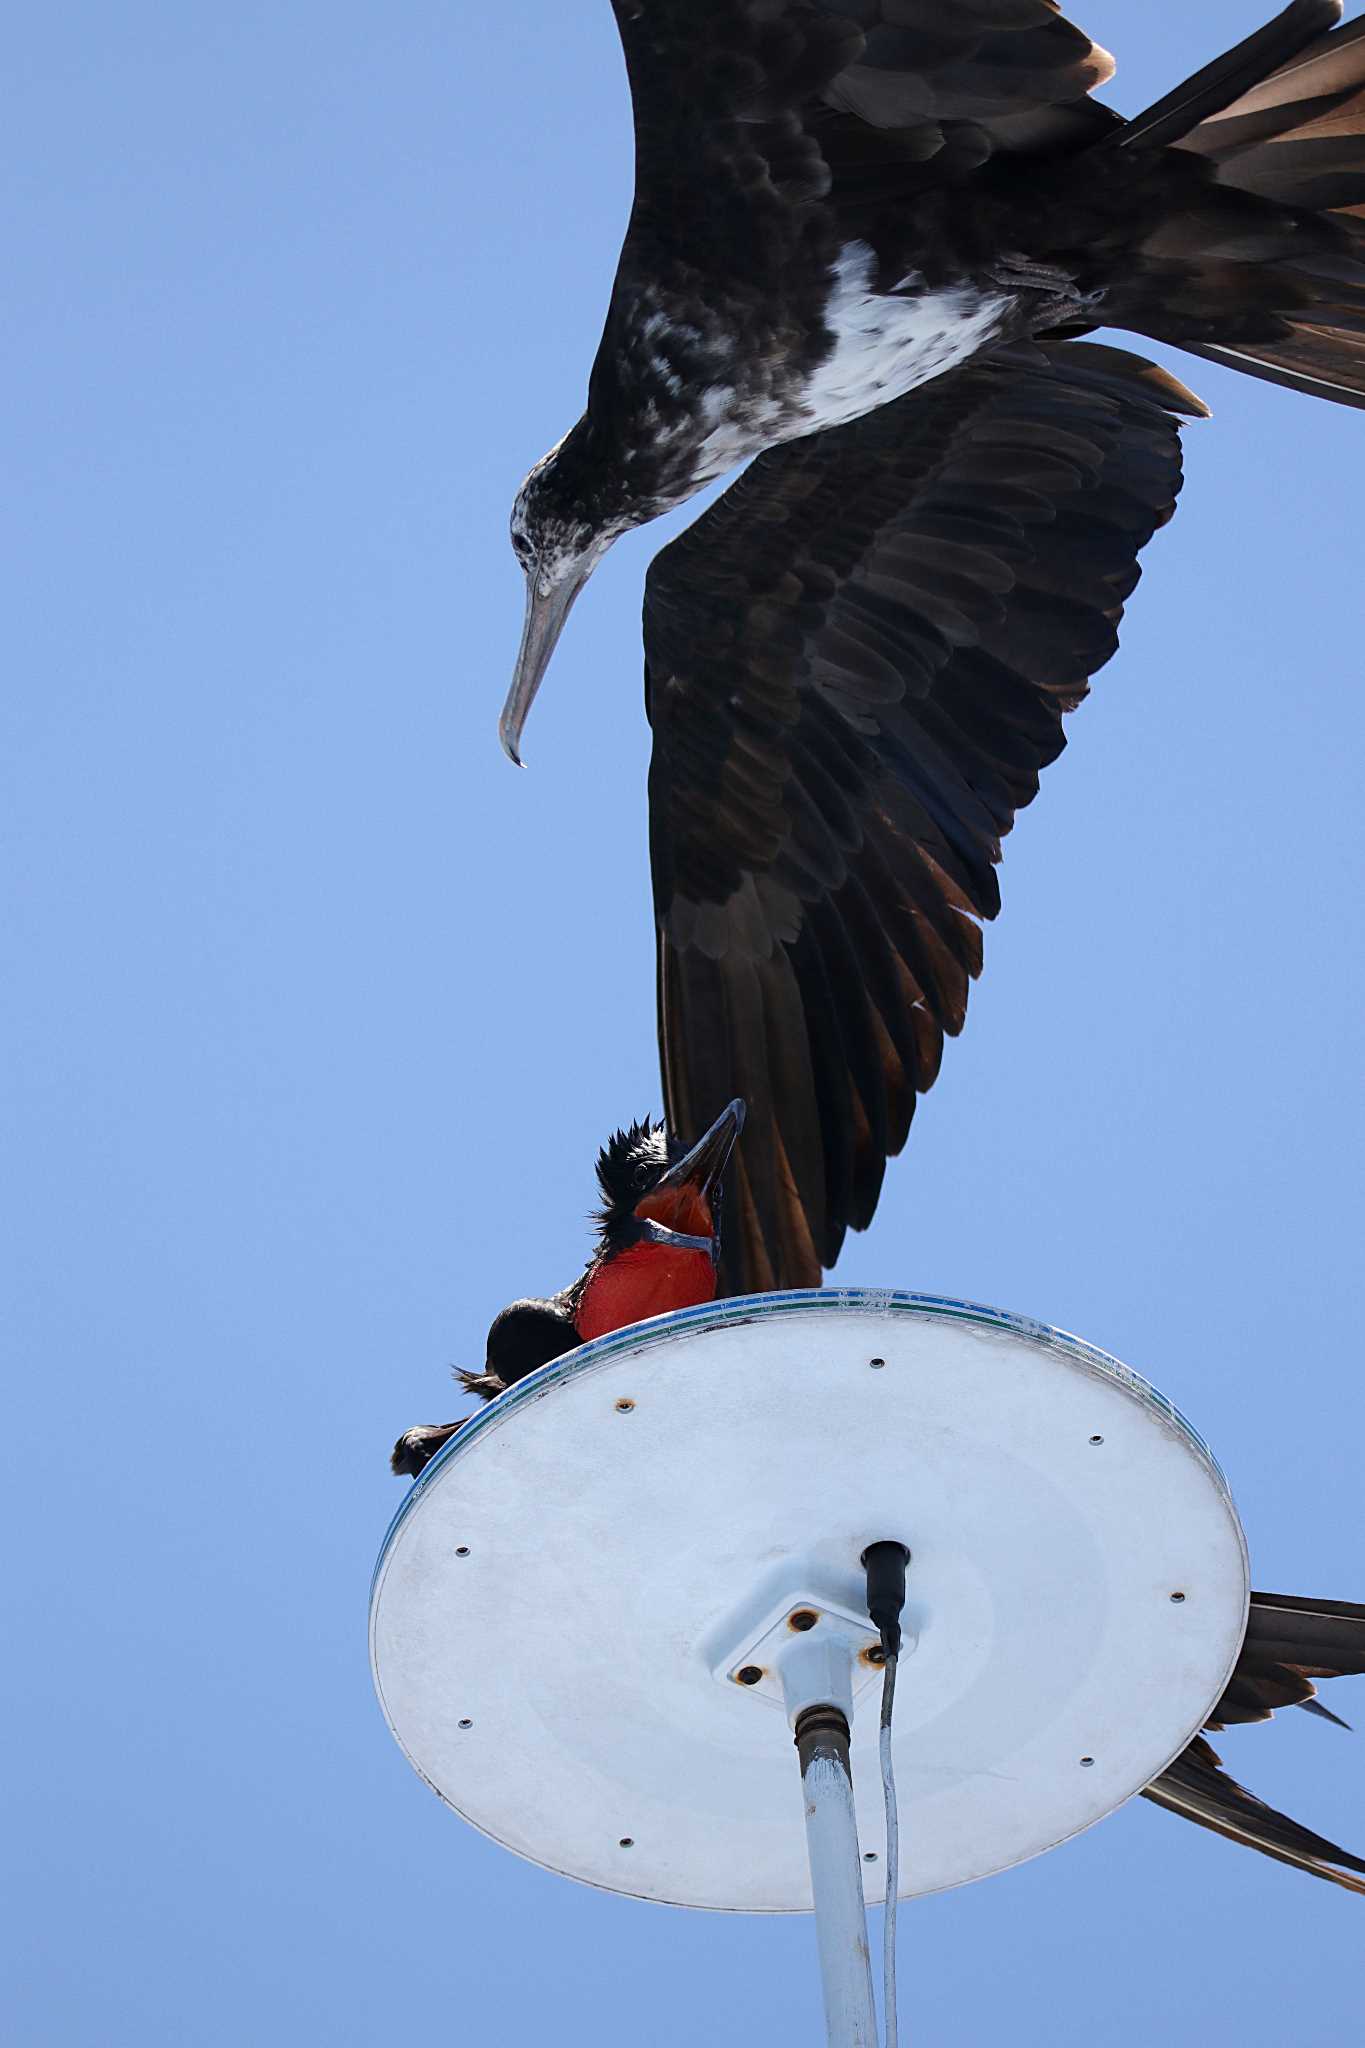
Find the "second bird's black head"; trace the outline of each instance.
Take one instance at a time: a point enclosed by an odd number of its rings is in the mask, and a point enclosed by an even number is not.
[[[598,1155],[597,1177],[604,1204],[597,1216],[600,1259],[644,1242],[671,1243],[719,1253],[721,1201],[725,1171],[736,1139],[743,1127],[746,1105],[735,1098],[694,1146],[688,1147],[670,1136],[664,1123],[642,1120],[615,1132]]]

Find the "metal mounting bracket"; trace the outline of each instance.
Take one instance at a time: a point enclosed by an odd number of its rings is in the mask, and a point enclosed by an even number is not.
[[[799,1713],[809,1705],[825,1703],[839,1707],[851,1719],[855,1702],[881,1677],[882,1661],[879,1635],[867,1616],[824,1597],[797,1592],[773,1604],[762,1617],[716,1648],[711,1668],[717,1680],[783,1710],[793,1728]],[[914,1629],[903,1624],[902,1659],[912,1654],[916,1640]]]

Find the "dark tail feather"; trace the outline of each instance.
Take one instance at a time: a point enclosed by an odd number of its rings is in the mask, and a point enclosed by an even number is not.
[[[1365,1604],[1252,1592],[1244,1654],[1251,1648],[1261,1657],[1274,1656],[1319,1678],[1365,1674]]]
[[[1225,107],[1205,117],[1177,146],[1214,164],[1218,182],[1295,208],[1358,217],[1365,194],[1365,19],[1358,19],[1317,39]]]
[[[1157,148],[1180,143],[1196,125],[1217,115],[1341,21],[1341,0],[1296,0],[1278,16],[1185,81],[1112,135],[1111,146]]]
[[[1335,343],[1330,335],[1310,346],[1292,345],[1226,347],[1181,343],[1192,353],[1229,368],[1314,396],[1357,408],[1365,408],[1365,351],[1358,336],[1343,336]]]
[[[1318,32],[1340,14],[1335,0],[1298,0],[1283,15],[1115,136],[1118,145],[1169,146],[1198,156],[1211,166],[1217,186],[1294,212],[1297,245],[1261,257],[1284,290],[1269,331],[1258,331],[1254,322],[1219,336],[1171,336],[1201,355],[1258,377],[1349,405],[1365,407],[1365,18],[1325,34]],[[1253,67],[1268,62],[1273,67],[1256,78]]]
[[[506,1390],[506,1382],[494,1371],[475,1372],[461,1368],[455,1368],[454,1374],[464,1392],[476,1394],[485,1401],[490,1401]]]
[[[1314,1697],[1296,1702],[1299,1707],[1316,1717],[1324,1719],[1333,1725],[1347,1732],[1352,1732],[1352,1724],[1328,1708],[1318,1698]]]
[[[1200,1736],[1142,1794],[1164,1808],[1269,1857],[1365,1896],[1365,1861],[1271,1808],[1225,1774],[1210,1745]]]
[[[1213,1730],[1269,1719],[1277,1708],[1293,1705],[1306,1707],[1334,1721],[1340,1718],[1317,1704],[1315,1679],[1365,1673],[1365,1606],[1253,1592],[1243,1647],[1228,1685],[1206,1725]]]
[[[1252,1592],[1244,1645],[1227,1688],[1208,1719],[1210,1729],[1269,1719],[1278,1706],[1301,1706],[1336,1722],[1338,1718],[1317,1702],[1314,1679],[1365,1672],[1365,1606]],[[1278,1860],[1365,1895],[1365,1882],[1350,1873],[1365,1873],[1365,1862],[1274,1810],[1227,1776],[1211,1746],[1200,1736],[1144,1792],[1154,1803]]]

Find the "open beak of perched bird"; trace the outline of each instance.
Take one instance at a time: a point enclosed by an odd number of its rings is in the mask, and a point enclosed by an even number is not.
[[[745,1101],[733,1099],[697,1144],[667,1170],[636,1206],[635,1217],[642,1227],[642,1241],[669,1245],[685,1239],[693,1249],[706,1249],[714,1260],[718,1257],[720,1191],[728,1162],[745,1120]]]
[[[502,746],[514,764],[521,765],[520,746],[521,733],[571,609],[594,568],[597,555],[591,552],[586,558],[571,560],[552,581],[545,578],[534,564],[528,573],[526,614],[514,677],[499,720],[499,734]]]
[[[627,1207],[624,1203],[605,1220],[603,1250],[587,1273],[573,1320],[583,1341],[660,1313],[714,1299],[720,1250],[720,1209],[722,1181],[746,1114],[743,1100],[732,1101],[696,1145],[660,1173],[642,1168],[641,1194]]]

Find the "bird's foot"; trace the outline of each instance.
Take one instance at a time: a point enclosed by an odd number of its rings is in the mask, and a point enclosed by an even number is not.
[[[418,1425],[401,1435],[391,1453],[391,1469],[399,1476],[417,1476],[425,1466],[462,1426],[461,1422],[454,1422],[444,1425]]]
[[[1002,251],[990,272],[991,280],[1005,290],[1041,292],[1060,306],[1080,308],[1096,303],[1098,295],[1081,291],[1072,275],[1059,267],[1035,260],[1018,251]]]

